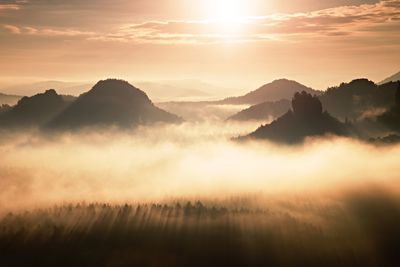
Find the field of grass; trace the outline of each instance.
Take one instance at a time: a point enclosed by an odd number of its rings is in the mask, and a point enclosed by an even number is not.
[[[333,197],[297,197],[258,201],[252,198],[232,199],[225,201],[172,201],[159,204],[129,204],[115,205],[98,203],[90,204],[73,204],[7,214],[2,217],[0,223],[0,246],[1,266],[400,266],[400,200],[394,195],[378,189],[361,193],[349,193]]]

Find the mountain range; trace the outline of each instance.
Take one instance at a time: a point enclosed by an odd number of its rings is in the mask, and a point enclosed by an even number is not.
[[[0,113],[0,125],[3,127],[30,127],[44,124],[52,118],[56,114],[62,111],[69,103],[60,95],[58,95],[54,89],[50,89],[43,93],[35,95],[31,97],[24,97],[18,101],[18,102],[15,106],[7,108],[7,109]]]
[[[329,134],[332,135],[346,135],[350,132],[346,125],[342,123],[327,112],[323,112],[322,104],[318,97],[303,91],[303,92],[295,94],[292,100],[292,109],[271,123],[260,127],[255,131],[247,136],[240,138],[241,139],[266,139],[275,142],[292,144],[302,142],[306,137],[321,136]]]
[[[351,82],[352,87],[347,84],[343,84],[333,90],[346,90],[345,93],[352,92],[355,96],[357,92],[363,95],[365,89],[369,97],[372,89],[372,96],[378,95],[372,102],[368,102],[369,105],[384,100],[394,104],[381,114],[365,118],[360,118],[356,121],[342,123],[328,112],[324,110],[321,97],[313,96],[305,92],[295,94],[292,100],[292,109],[269,124],[263,125],[252,133],[239,139],[243,140],[252,139],[266,139],[274,142],[287,143],[291,144],[301,142],[307,137],[328,135],[349,136],[366,140],[369,132],[375,132],[381,135],[374,138],[369,138],[369,141],[375,143],[394,143],[400,141],[400,82],[390,82],[384,85],[384,90],[368,80],[363,79]],[[391,101],[385,100],[388,88],[392,89],[396,87]],[[354,84],[365,85],[358,88],[353,88]],[[340,97],[345,97],[339,93]],[[333,95],[327,95],[331,98]],[[354,103],[352,106],[357,107]]]
[[[326,92],[322,95],[320,97],[323,107],[334,116],[345,121],[346,118],[354,120],[366,116],[370,113],[375,114],[390,108],[394,105],[394,97],[397,87],[397,82],[390,82],[380,85],[378,85],[367,79],[357,79],[347,83],[343,83],[338,86],[328,88]]]
[[[295,81],[284,79],[280,79],[264,85],[259,88],[244,95],[236,97],[231,97],[215,102],[218,104],[236,104],[234,105],[242,104],[246,104],[253,105],[260,104],[264,102],[271,102],[278,101],[284,99],[290,100],[296,92],[300,92],[304,91],[310,94],[314,95],[318,95],[322,94],[322,91],[315,90],[309,87],[307,87]]]
[[[343,121],[347,119],[352,120],[362,119],[369,116],[375,116],[380,114],[391,108],[394,104],[394,97],[397,86],[397,82],[389,82],[384,84],[378,85],[367,79],[356,79],[348,83],[342,83],[338,86],[331,87],[321,93],[317,94],[322,104],[324,110],[328,111],[332,115]],[[273,102],[268,101],[250,107],[235,114],[228,119],[232,120],[260,120],[270,118],[277,118],[285,112],[290,109],[290,103],[287,98],[282,100]]]
[[[223,119],[244,121],[245,120],[262,120],[271,118],[275,118],[290,109],[290,101],[295,93],[305,91],[314,95],[321,95],[323,92],[307,87],[297,82],[286,79],[280,79],[264,85],[257,89],[241,96],[225,98],[226,99],[211,101],[176,101],[159,103],[163,108],[188,120],[201,120],[202,117]],[[249,110],[243,110],[237,114],[227,113],[226,110],[232,110],[237,113],[244,107]],[[253,105],[257,105],[254,107],[249,107]]]
[[[187,109],[197,109],[204,118],[206,109],[219,106],[223,108],[240,107],[243,103],[260,102],[229,117],[228,120],[250,121],[255,120],[266,122],[275,119],[272,123],[260,127],[254,132],[248,135],[249,138],[268,139],[279,142],[295,143],[303,140],[308,136],[315,136],[327,134],[344,135],[351,133],[363,138],[368,137],[369,131],[375,131],[374,137],[381,137],[383,133],[390,134],[400,133],[400,82],[390,82],[378,85],[367,79],[358,79],[329,88],[326,92],[317,91],[293,81],[282,79],[274,81],[240,97],[228,98],[218,101],[186,102],[175,102],[175,108],[180,108],[182,113],[188,113]],[[106,126],[129,127],[160,122],[165,123],[175,123],[183,121],[180,117],[157,107],[143,91],[122,80],[110,79],[100,81],[87,92],[77,97],[58,94],[53,88],[30,97],[22,97],[15,106],[0,106],[0,127],[39,127],[49,129],[78,129],[94,126]],[[214,114],[219,112],[215,109],[210,109]],[[275,100],[264,101],[267,97]]]
[[[109,126],[113,125],[121,127],[128,127],[159,122],[171,123],[180,122],[180,118],[161,109],[155,106],[144,92],[122,80],[110,79],[100,81],[89,91],[82,94],[77,98],[70,96],[64,96],[60,95],[53,89],[47,90],[46,92],[29,97],[24,97],[13,107],[2,108],[0,114],[0,127],[44,127],[47,129],[77,129],[82,127],[99,126]]]
[[[144,124],[159,122],[173,123],[180,122],[180,118],[155,106],[144,92],[125,81],[115,79],[101,80],[89,91],[81,95],[70,105],[47,124],[48,128],[60,128],[75,129],[83,127],[96,126],[104,126],[115,125],[121,127],[129,127]]]

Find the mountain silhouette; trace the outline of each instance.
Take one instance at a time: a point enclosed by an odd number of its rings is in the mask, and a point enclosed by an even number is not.
[[[12,107],[10,105],[6,104],[2,104],[1,106],[0,104],[0,121],[1,123],[1,118],[2,114],[9,111],[9,109],[10,111]]]
[[[290,101],[285,99],[281,99],[283,100],[272,102],[264,102],[260,104],[254,105],[235,114],[228,118],[228,120],[243,121],[249,121],[254,120],[259,121],[264,120],[268,120],[272,118],[276,118],[282,115],[287,112],[290,108]]]
[[[292,100],[292,109],[274,121],[270,124],[261,126],[254,132],[243,138],[263,139],[267,139],[274,142],[287,143],[295,143],[302,142],[306,137],[313,136],[320,136],[328,134],[339,135],[346,135],[348,132],[346,125],[337,120],[328,113],[323,111],[322,105],[317,96],[313,96],[304,91],[303,92],[295,94]]]
[[[39,126],[47,122],[63,110],[69,104],[64,100],[63,96],[59,95],[54,89],[49,89],[43,93],[35,95],[31,97],[24,97],[18,101],[16,105],[12,107],[8,107],[5,111],[0,114],[0,125],[3,127],[24,127]]]
[[[379,84],[384,84],[390,82],[395,82],[400,81],[400,72],[397,73],[389,77],[378,83]]]
[[[144,92],[136,88],[124,80],[111,79],[99,81],[90,91],[81,95],[61,113],[52,120],[47,126],[51,128],[59,128],[72,129],[81,127],[96,126],[108,126],[113,125],[121,127],[127,127],[156,122],[167,122],[172,123],[181,121],[180,118],[163,110],[156,107]]]
[[[389,129],[393,131],[400,132],[400,81],[398,81],[397,84],[397,88],[396,93],[394,99],[395,99],[393,107],[378,117],[377,120],[384,125]]]
[[[357,79],[347,83],[343,83],[336,87],[329,88],[324,94],[319,97],[325,110],[334,116],[342,120],[349,119],[358,119],[368,113],[375,113],[372,111],[384,110],[393,106],[394,102],[394,96],[397,86],[397,84],[393,82],[385,83],[387,84],[378,85],[367,79]]]
[[[252,105],[259,104],[266,102],[278,101],[284,99],[290,100],[295,93],[304,91],[308,93],[318,95],[322,93],[322,92],[313,89],[305,86],[295,81],[284,79],[280,79],[264,85],[256,90],[249,93],[245,95],[237,97],[232,97],[216,102],[222,104],[248,104]]]

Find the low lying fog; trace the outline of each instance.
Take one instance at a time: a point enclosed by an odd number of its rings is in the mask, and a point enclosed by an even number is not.
[[[361,143],[350,139],[328,138],[309,140],[303,145],[291,146],[276,145],[266,142],[238,143],[230,140],[231,137],[250,132],[256,128],[258,124],[187,123],[182,125],[145,127],[130,131],[105,130],[94,130],[87,132],[52,135],[42,134],[35,131],[24,133],[1,133],[0,150],[1,155],[0,168],[0,210],[4,212],[20,208],[31,208],[79,201],[94,202],[113,202],[117,203],[155,201],[182,198],[207,198],[222,199],[236,196],[257,194],[274,195],[288,193],[332,192],[344,188],[359,188],[370,184],[397,189],[399,183],[400,163],[400,146],[378,147]]]

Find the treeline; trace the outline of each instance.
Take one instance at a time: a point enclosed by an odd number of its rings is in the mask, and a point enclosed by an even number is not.
[[[51,208],[5,215],[0,222],[0,253],[2,266],[398,266],[399,260],[397,251],[400,238],[400,206],[397,200],[382,193],[349,196],[339,201],[297,200],[280,201],[261,209],[235,205],[215,205],[198,202],[189,203],[130,205],[86,204],[68,205]]]

